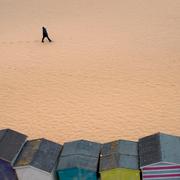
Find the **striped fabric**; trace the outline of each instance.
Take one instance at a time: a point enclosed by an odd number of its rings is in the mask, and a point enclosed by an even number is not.
[[[159,163],[157,164],[156,164],[148,166],[142,168],[141,167],[142,171],[143,180],[160,180],[158,179],[165,180],[180,180],[180,165],[167,163]]]

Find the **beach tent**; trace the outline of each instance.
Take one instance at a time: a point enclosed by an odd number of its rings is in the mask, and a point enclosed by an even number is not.
[[[63,147],[63,148],[58,165],[57,169],[57,173],[59,178],[59,180],[96,180],[97,178],[98,164],[101,145],[98,143],[88,141],[84,140],[78,140],[80,141],[76,141],[65,143]]]
[[[32,140],[27,142],[24,147],[17,159],[14,166],[15,169],[19,180],[52,180],[56,179],[55,172],[57,161],[62,147],[61,145],[45,139],[35,139],[37,140]]]
[[[169,180],[180,180],[180,137],[165,134],[161,133],[157,133],[140,139],[139,142],[140,168],[141,167],[143,179],[146,180],[154,180],[158,179]]]
[[[13,164],[18,155],[21,150],[23,146],[26,141],[27,136],[23,134],[17,132],[10,129],[2,129],[4,130],[0,130],[0,180],[17,180],[17,177],[15,172],[13,168]]]
[[[137,142],[130,141],[124,140],[117,140],[119,141],[115,141],[103,144],[100,157],[100,169],[101,179],[104,180],[140,180],[139,162],[138,157],[138,146]]]

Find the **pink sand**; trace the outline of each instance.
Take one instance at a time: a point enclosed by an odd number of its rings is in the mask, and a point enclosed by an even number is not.
[[[45,137],[61,143],[76,139],[88,139],[103,142],[121,138],[135,140],[142,136],[159,131],[172,134],[180,135],[180,0],[77,0],[17,0],[0,0],[0,122],[0,128],[11,128],[27,134],[30,138]],[[56,42],[41,44],[41,26],[47,26],[50,37]]]

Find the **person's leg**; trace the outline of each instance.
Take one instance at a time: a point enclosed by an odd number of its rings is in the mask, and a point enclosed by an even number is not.
[[[49,41],[49,42],[53,42],[52,41],[49,37],[48,35],[47,38]]]
[[[43,36],[42,41],[43,44],[44,42],[44,40],[45,36]]]

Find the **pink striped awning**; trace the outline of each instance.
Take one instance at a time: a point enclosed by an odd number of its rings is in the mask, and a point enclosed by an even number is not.
[[[165,180],[180,180],[180,165],[176,165],[168,163],[158,163],[158,164],[147,166],[142,168],[142,170],[143,180],[156,180],[160,179]]]

